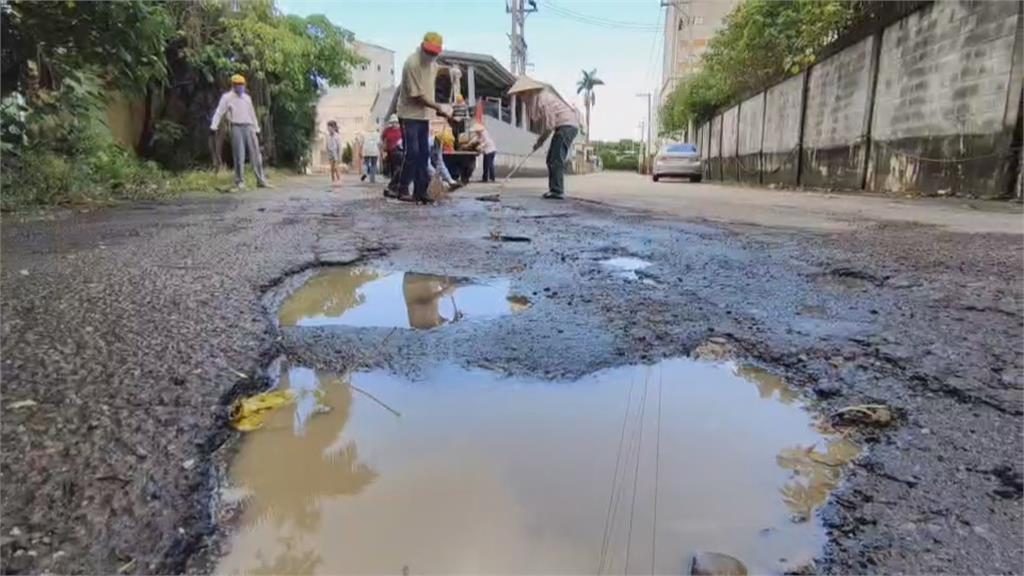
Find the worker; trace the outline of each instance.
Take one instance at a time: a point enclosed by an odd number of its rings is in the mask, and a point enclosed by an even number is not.
[[[541,133],[532,149],[535,151],[542,147],[549,136],[551,136],[546,162],[549,176],[548,191],[542,196],[547,199],[563,199],[565,195],[564,175],[567,156],[573,142],[579,132],[579,121],[575,110],[551,87],[524,75],[519,77],[508,91],[509,95],[518,95],[523,102],[532,127],[540,127]]]
[[[246,79],[241,74],[236,74],[231,77],[232,89],[222,95],[211,121],[210,130],[215,134],[222,118],[226,116],[230,125],[231,141],[233,156],[236,188],[244,188],[244,167],[247,149],[257,180],[258,187],[271,188],[264,174],[258,139],[260,127],[250,96],[246,92]]]
[[[424,204],[433,203],[427,193],[430,177],[428,171],[431,142],[430,120],[437,114],[450,121],[453,116],[435,100],[435,83],[438,67],[436,60],[443,48],[443,37],[435,32],[427,32],[417,50],[408,57],[403,67],[401,82],[398,91],[396,109],[401,123],[405,156],[399,188],[399,199]],[[408,195],[409,183],[414,184],[412,196]]]
[[[495,182],[495,174],[494,165],[497,149],[493,139],[489,134],[484,125],[479,123],[475,123],[472,128],[474,142],[482,154],[483,160],[483,172],[481,182]]]
[[[394,181],[394,185],[390,190],[385,192],[385,195],[391,195],[391,191],[396,198],[398,191],[398,184],[400,180],[400,172],[402,157],[402,133],[397,115],[393,114],[388,117],[384,130],[380,133],[385,156],[384,160],[385,174]]]

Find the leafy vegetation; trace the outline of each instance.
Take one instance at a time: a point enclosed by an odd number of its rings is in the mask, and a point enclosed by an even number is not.
[[[854,23],[863,9],[863,3],[843,0],[745,0],[728,15],[723,26],[711,40],[703,57],[700,71],[689,77],[675,89],[664,105],[660,114],[663,133],[681,130],[690,122],[702,122],[711,117],[716,110],[798,72],[815,62],[820,51]]]
[[[620,170],[637,171],[639,154],[642,144],[629,139],[624,139],[617,142],[594,142],[594,148],[600,159],[605,170]]]
[[[152,197],[182,191],[186,185],[206,190],[217,186],[217,179],[182,171],[211,167],[211,156],[225,158],[223,129],[216,139],[211,137],[207,122],[232,73],[244,74],[261,122],[264,157],[272,164],[302,168],[315,130],[315,104],[324,86],[348,84],[351,67],[362,61],[351,48],[352,35],[319,15],[304,17],[282,15],[271,0],[186,0],[175,2],[128,0],[116,2],[47,2],[8,0],[0,4],[0,32],[3,36],[0,141],[4,158],[0,209],[9,210],[33,205],[105,201],[110,199]],[[143,115],[139,137],[128,150],[116,143],[107,124],[107,103],[116,92],[125,96]]]
[[[591,109],[596,103],[595,86],[604,85],[604,81],[597,77],[596,69],[589,71],[583,70],[581,78],[577,83],[577,94],[583,94],[584,99],[586,122],[586,131],[585,138],[589,144],[590,132]]]

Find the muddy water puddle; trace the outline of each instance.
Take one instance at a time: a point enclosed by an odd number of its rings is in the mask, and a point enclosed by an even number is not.
[[[412,381],[380,370],[337,376],[300,367],[286,368],[279,386],[295,390],[295,403],[270,413],[262,428],[246,434],[231,472],[232,490],[246,494],[244,512],[217,573],[650,573],[681,574],[691,552],[709,550],[736,556],[754,573],[779,572],[804,564],[818,554],[826,536],[812,513],[838,481],[841,467],[856,451],[844,440],[818,432],[795,395],[781,380],[757,369],[676,359],[654,365],[612,368],[569,383],[535,380],[443,365]]]
[[[281,326],[316,326],[343,325],[357,327],[388,327],[428,329],[465,319],[493,317],[529,308],[529,301],[524,297],[510,294],[509,280],[503,279],[473,280],[410,272],[390,272],[361,267],[337,267],[320,271],[312,276],[282,304],[277,315]]]

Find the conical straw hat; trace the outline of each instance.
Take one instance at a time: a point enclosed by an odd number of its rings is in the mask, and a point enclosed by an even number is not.
[[[514,84],[508,89],[508,94],[513,94],[526,91],[543,89],[545,85],[525,75],[523,75],[518,77]]]

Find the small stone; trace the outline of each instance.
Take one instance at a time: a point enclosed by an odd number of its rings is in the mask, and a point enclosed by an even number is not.
[[[838,395],[841,391],[840,386],[834,382],[820,382],[814,385],[813,390],[816,395],[821,398],[829,398]]]
[[[25,550],[21,549],[19,549],[14,552],[14,557],[19,557],[25,554]]]
[[[29,276],[30,272],[26,269],[22,269],[18,272],[23,276]]]
[[[693,555],[689,568],[689,574],[692,576],[746,576],[748,573],[744,564],[737,559],[731,556],[714,552],[699,552]]]
[[[711,342],[717,344],[725,344],[729,341],[725,338],[720,336],[713,336],[708,339],[710,343]]]
[[[921,430],[921,434],[923,435],[927,435],[931,434],[931,430],[928,428],[922,428]]]
[[[17,537],[21,535],[22,531],[17,527],[12,527],[10,531],[9,530],[9,535],[13,537]]]
[[[33,550],[29,550],[27,553],[28,555],[32,557],[36,557],[38,555],[37,551]]]
[[[186,470],[190,470],[194,467],[195,463],[195,459],[188,459],[182,463],[182,467]]]
[[[68,554],[64,551],[57,551],[52,555],[52,559],[55,561],[59,560]]]

